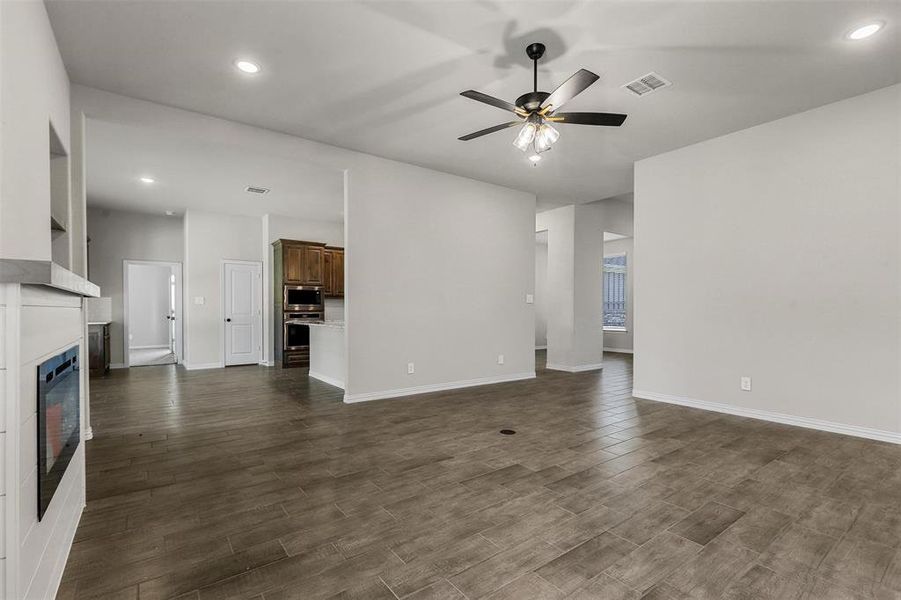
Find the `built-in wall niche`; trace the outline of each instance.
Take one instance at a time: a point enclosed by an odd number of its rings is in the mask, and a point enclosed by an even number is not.
[[[50,178],[50,215],[51,261],[67,269],[70,269],[70,242],[69,225],[70,221],[69,164],[69,157],[51,122],[49,126],[49,146],[50,154],[49,158]]]

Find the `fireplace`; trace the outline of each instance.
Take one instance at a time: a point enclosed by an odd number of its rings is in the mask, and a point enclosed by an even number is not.
[[[38,520],[43,517],[80,442],[80,367],[78,346],[74,346],[64,352],[50,358],[39,365],[37,373],[37,438],[38,476],[37,480]]]

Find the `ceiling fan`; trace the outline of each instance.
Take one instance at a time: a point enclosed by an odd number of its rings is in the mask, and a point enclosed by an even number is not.
[[[538,91],[538,60],[543,57],[546,47],[540,43],[532,43],[526,49],[527,56],[533,61],[533,91],[522,95],[513,103],[473,90],[461,92],[462,96],[515,113],[519,119],[471,133],[457,138],[463,142],[519,125],[523,125],[513,143],[516,147],[525,152],[532,148],[533,153],[529,158],[535,164],[541,158],[540,154],[549,149],[561,134],[550,124],[557,123],[603,126],[620,126],[626,118],[624,114],[589,112],[577,112],[565,113],[557,112],[564,104],[582,92],[598,80],[599,76],[585,69],[581,69],[550,93]]]

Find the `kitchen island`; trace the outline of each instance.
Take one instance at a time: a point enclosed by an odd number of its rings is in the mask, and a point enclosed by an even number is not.
[[[346,358],[345,343],[345,325],[343,321],[313,321],[308,324],[310,329],[310,359],[309,376],[342,389],[345,389]]]

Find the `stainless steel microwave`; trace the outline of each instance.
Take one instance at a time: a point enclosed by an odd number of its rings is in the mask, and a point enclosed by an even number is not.
[[[283,306],[284,311],[301,312],[314,312],[323,310],[323,290],[321,286],[310,286],[284,285]]]

